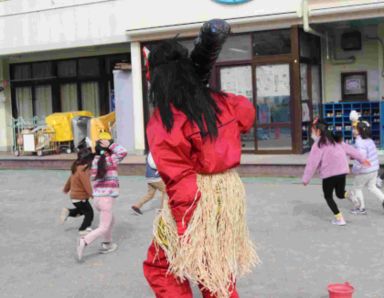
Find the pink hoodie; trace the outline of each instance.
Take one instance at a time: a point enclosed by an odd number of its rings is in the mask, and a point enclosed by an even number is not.
[[[348,160],[348,156],[359,161],[360,163],[364,162],[364,158],[362,154],[357,150],[353,147],[347,144],[343,143],[339,144],[337,143],[334,145],[330,144],[322,145],[319,149],[318,144],[318,140],[312,146],[302,179],[303,183],[307,184],[311,179],[315,173],[318,168],[320,176],[323,179],[338,175],[347,174],[350,172]]]

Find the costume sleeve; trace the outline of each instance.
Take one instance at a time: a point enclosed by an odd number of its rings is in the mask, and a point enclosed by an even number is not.
[[[308,159],[304,172],[304,174],[302,178],[302,182],[306,184],[309,183],[319,166],[322,158],[322,152],[318,146],[315,142],[312,146]]]
[[[88,198],[91,198],[93,194],[92,188],[90,180],[90,170],[84,170],[86,171],[82,171],[79,176],[80,178],[81,183],[84,189],[88,196]]]
[[[113,143],[115,144],[110,145],[109,149],[112,151],[111,157],[113,161],[115,164],[119,164],[127,155],[127,151],[123,146]]]
[[[156,126],[152,125],[148,127],[147,132],[150,149],[158,170],[165,184],[169,198],[168,202],[173,216],[176,222],[179,235],[184,233],[192,216],[200,195],[197,185],[197,175],[190,157],[191,155],[191,143],[185,137],[181,129],[174,127],[170,133],[167,133],[160,124]]]
[[[70,190],[71,186],[71,175],[67,180],[66,184],[64,185],[63,192],[67,194]]]
[[[243,96],[238,95],[228,94],[227,100],[229,100],[233,108],[234,108],[236,119],[238,123],[240,130],[241,133],[245,133],[247,132],[253,127],[255,120],[256,111],[254,106],[250,100]]]

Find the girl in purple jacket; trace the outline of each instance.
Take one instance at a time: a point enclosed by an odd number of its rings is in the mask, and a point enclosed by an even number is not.
[[[384,194],[375,185],[380,165],[377,151],[375,143],[370,137],[371,133],[369,123],[365,121],[360,121],[353,130],[353,134],[355,138],[355,148],[370,162],[371,166],[369,167],[363,167],[358,161],[354,161],[352,172],[355,176],[353,187],[351,193],[351,197],[356,204],[354,209],[352,209],[352,214],[366,214],[365,202],[362,190],[366,186],[370,192],[379,199],[384,209]]]
[[[360,162],[365,165],[369,164],[357,150],[343,142],[339,143],[335,142],[331,132],[328,130],[328,126],[323,120],[315,120],[312,127],[312,136],[314,143],[311,149],[302,180],[304,185],[307,185],[317,170],[322,180],[322,186],[325,199],[329,207],[332,211],[335,217],[332,221],[332,224],[339,225],[345,225],[346,223],[333,198],[333,192],[336,191],[336,196],[340,199],[344,199],[348,197],[345,190],[346,180],[346,176],[350,171],[349,169],[348,156],[359,161]]]

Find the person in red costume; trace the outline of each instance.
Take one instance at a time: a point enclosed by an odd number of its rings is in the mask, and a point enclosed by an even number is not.
[[[149,248],[147,258],[144,263],[144,274],[157,298],[190,298],[192,294],[189,282],[198,284],[204,298],[211,297],[230,298],[238,297],[235,284],[236,278],[248,272],[258,261],[254,246],[250,240],[245,217],[245,193],[243,185],[235,169],[240,164],[241,150],[240,134],[248,132],[254,126],[255,116],[255,107],[246,97],[211,90],[196,73],[193,62],[188,56],[188,50],[176,41],[172,40],[160,44],[149,53],[150,88],[150,98],[156,109],[147,126],[148,143],[159,172],[165,184],[169,198],[154,224],[154,239]]]

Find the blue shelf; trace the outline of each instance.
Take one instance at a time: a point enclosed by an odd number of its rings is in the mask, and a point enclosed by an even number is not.
[[[323,117],[333,132],[341,132],[343,137],[346,142],[352,142],[352,136],[351,123],[349,119],[349,113],[353,110],[355,110],[362,115],[361,119],[369,122],[372,127],[372,138],[379,147],[384,148],[384,102],[344,102],[340,103],[329,103],[323,104]]]

